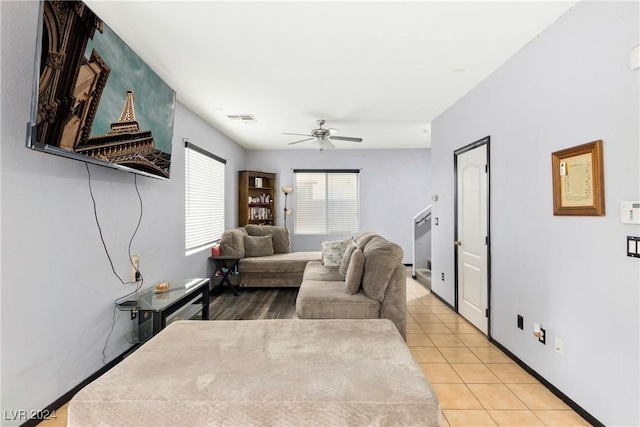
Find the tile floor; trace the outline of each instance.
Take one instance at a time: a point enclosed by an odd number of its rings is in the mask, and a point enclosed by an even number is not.
[[[407,281],[407,342],[413,355],[434,388],[441,404],[443,426],[589,426],[587,422],[524,370],[488,341],[486,337],[464,319],[452,311],[419,283],[409,277]]]
[[[67,424],[67,413],[68,403],[63,405],[63,406],[56,410],[55,418],[48,419],[43,421],[38,424],[38,427],[65,427]]]

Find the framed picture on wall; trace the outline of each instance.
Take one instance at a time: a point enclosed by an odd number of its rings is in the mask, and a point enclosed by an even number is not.
[[[554,215],[585,216],[605,216],[604,178],[602,140],[592,142],[552,153],[552,170]]]

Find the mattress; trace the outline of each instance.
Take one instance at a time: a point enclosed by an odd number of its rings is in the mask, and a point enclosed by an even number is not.
[[[67,426],[324,426],[439,426],[441,421],[439,403],[433,390],[392,322],[385,319],[351,320],[295,320],[202,321],[175,321],[120,363],[76,394],[69,404]]]

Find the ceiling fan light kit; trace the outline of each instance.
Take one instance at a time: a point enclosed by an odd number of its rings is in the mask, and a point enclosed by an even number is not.
[[[319,150],[322,151],[326,148],[336,148],[332,141],[344,141],[361,143],[363,138],[335,136],[334,134],[340,132],[336,129],[332,128],[322,128],[326,120],[320,119],[315,122],[318,124],[319,128],[313,130],[308,134],[291,133],[285,132],[282,134],[289,135],[304,136],[308,138],[288,143],[288,145],[292,145],[308,141],[313,141],[312,143],[318,146]]]
[[[318,147],[319,151],[322,151],[327,148],[335,148],[335,145],[328,140],[316,140],[312,142]]]

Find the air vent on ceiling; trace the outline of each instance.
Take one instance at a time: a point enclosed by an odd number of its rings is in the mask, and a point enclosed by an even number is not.
[[[236,122],[247,123],[245,124],[252,123],[257,123],[257,121],[252,115],[248,114],[245,114],[241,115],[227,115],[227,116],[231,121]]]

